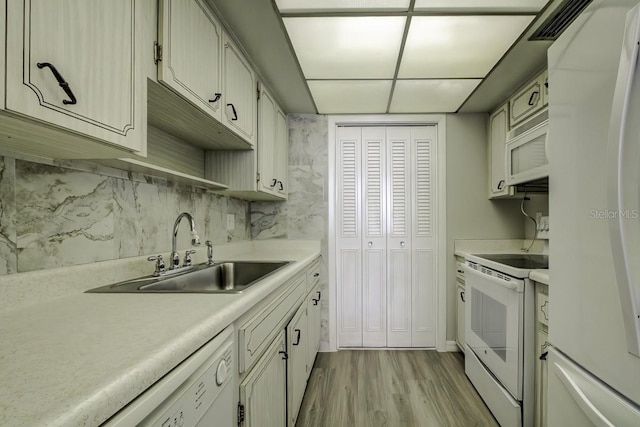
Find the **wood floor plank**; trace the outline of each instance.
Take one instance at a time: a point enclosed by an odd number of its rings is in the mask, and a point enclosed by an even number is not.
[[[464,374],[464,359],[460,353],[440,353],[428,350],[344,350],[333,353],[319,353],[311,374],[297,421],[296,427],[385,427],[494,426],[498,425],[469,381]]]

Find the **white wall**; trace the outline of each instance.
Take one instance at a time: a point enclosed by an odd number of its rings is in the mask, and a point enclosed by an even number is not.
[[[520,200],[488,200],[488,175],[486,114],[449,114],[447,118],[447,167],[447,314],[447,340],[455,340],[456,314],[456,286],[454,248],[454,239],[502,239],[523,238],[524,218],[520,212]]]

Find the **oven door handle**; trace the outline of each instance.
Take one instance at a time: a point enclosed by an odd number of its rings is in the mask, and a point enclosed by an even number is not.
[[[467,273],[478,278],[491,282],[491,283],[508,289],[520,293],[524,292],[524,285],[523,281],[515,280],[512,282],[501,279],[479,272],[472,268],[467,265],[464,266],[465,272],[465,277]],[[467,278],[466,281],[468,283],[471,278]]]

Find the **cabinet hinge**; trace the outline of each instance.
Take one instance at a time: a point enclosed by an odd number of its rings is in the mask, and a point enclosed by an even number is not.
[[[158,62],[162,60],[162,45],[160,45],[157,41],[155,42],[154,43],[154,61],[157,66]]]
[[[260,182],[261,179],[259,171],[257,174],[256,172],[256,182]]]
[[[238,426],[242,426],[241,425],[245,420],[245,409],[244,405],[239,402],[238,405],[237,410],[237,414]]]
[[[257,100],[260,100],[261,96],[261,83],[258,81],[256,86],[257,90]]]

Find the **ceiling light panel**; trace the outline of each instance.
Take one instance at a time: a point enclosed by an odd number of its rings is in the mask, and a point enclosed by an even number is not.
[[[406,17],[295,17],[282,19],[305,77],[310,79],[393,78],[403,34]]]
[[[440,80],[398,80],[395,87],[392,101],[390,107],[389,113],[443,113],[456,112],[462,104],[478,85],[482,81],[479,79],[444,79]]]
[[[488,73],[518,38],[535,17],[526,15],[506,16],[480,16],[414,16],[411,22],[398,76],[400,78],[484,78]]]
[[[408,11],[410,0],[309,0],[276,0],[276,5],[281,13],[306,13],[329,12],[374,11]]]
[[[500,12],[537,13],[545,6],[548,0],[416,0],[414,7],[414,11],[445,12],[449,12],[458,13],[462,11],[466,13],[471,12]]]
[[[320,114],[363,113],[386,113],[387,104],[390,94],[392,84],[392,80],[362,80],[358,81],[350,80],[312,80],[307,82],[319,113]]]

